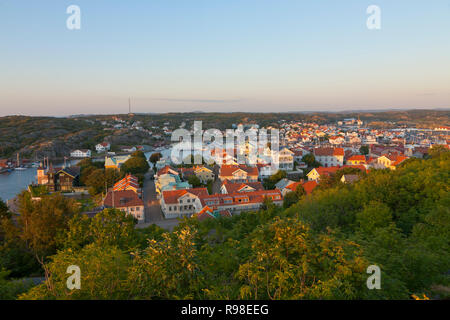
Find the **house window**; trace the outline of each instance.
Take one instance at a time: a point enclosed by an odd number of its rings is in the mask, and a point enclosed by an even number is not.
[[[171,210],[172,212],[172,207],[171,206],[168,207],[170,212]]]

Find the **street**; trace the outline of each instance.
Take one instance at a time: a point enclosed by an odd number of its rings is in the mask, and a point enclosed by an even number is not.
[[[178,225],[179,221],[178,219],[165,219],[161,210],[159,199],[157,199],[154,181],[151,177],[151,173],[146,173],[145,177],[143,189],[143,195],[145,218],[145,223],[142,223],[136,226],[138,228],[144,228],[154,224],[158,225],[158,226],[167,230],[172,231],[175,226]]]

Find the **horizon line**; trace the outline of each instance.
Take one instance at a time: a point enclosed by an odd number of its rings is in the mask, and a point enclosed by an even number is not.
[[[450,111],[450,107],[438,107],[434,108],[399,108],[377,109],[353,109],[336,111],[326,110],[315,111],[311,110],[299,111],[280,111],[276,112],[268,111],[220,111],[222,112],[212,111],[211,112],[198,110],[190,111],[180,111],[158,112],[143,112],[121,113],[99,113],[85,114],[55,115],[43,115],[41,116],[37,115],[15,114],[0,116],[0,118],[13,117],[21,117],[66,118],[82,117],[103,116],[124,116],[132,114],[135,115],[153,115],[176,114],[202,114],[200,113],[209,114],[260,114],[299,114],[303,113],[308,114],[314,113],[321,114],[328,114],[332,113],[336,114],[343,113],[368,113],[366,112],[375,113],[403,111]]]

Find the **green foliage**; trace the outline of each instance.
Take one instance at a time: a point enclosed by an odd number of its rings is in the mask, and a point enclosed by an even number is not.
[[[355,174],[362,178],[366,176],[366,173],[358,168],[354,167],[345,167],[329,175],[324,175],[320,180],[319,189],[326,189],[332,187],[338,186],[342,184],[341,179],[343,175],[351,174]]]
[[[81,166],[81,175],[80,182],[85,186],[89,187],[89,191],[92,196],[105,192],[107,190],[104,188],[111,188],[116,182],[124,177],[125,173],[119,171],[112,168],[104,168],[104,163],[100,162],[101,166],[98,165],[97,162],[93,162],[89,159],[85,159],[81,161],[90,160],[85,162]]]
[[[293,204],[297,203],[299,199],[298,195],[294,192],[289,192],[284,196],[283,201],[283,206],[284,208],[288,208],[292,206]]]
[[[302,162],[307,163],[305,164],[309,167],[307,168],[316,168],[322,165],[320,163],[316,161],[315,156],[311,153],[302,157]]]
[[[251,236],[251,244],[252,252],[247,262],[240,265],[237,276],[243,283],[240,289],[240,297],[246,299],[354,299],[360,297],[362,292],[366,290],[364,280],[364,272],[369,263],[361,257],[361,251],[355,243],[337,240],[331,235],[312,236],[308,227],[296,219],[276,219],[273,223],[257,228]]]
[[[31,274],[35,274],[39,272],[39,265],[31,249],[27,246],[26,242],[21,239],[21,232],[18,226],[13,222],[11,218],[2,218],[0,221],[0,267],[10,271],[9,272],[11,277],[23,277]]]
[[[34,197],[39,197],[43,195],[47,195],[49,192],[47,186],[43,185],[40,185],[36,186],[30,186],[31,195]]]
[[[429,156],[433,158],[437,158],[444,154],[449,152],[449,150],[446,146],[440,145],[434,145],[429,151]]]
[[[20,232],[19,235],[21,240],[26,243],[28,248],[37,256],[44,257],[56,252],[57,246],[57,237],[68,227],[68,222],[78,210],[75,200],[65,198],[59,194],[54,194],[42,197],[41,201],[32,201],[28,193],[23,193],[20,197],[20,214],[18,218],[18,223]]]
[[[32,282],[25,280],[14,280],[8,279],[10,272],[5,270],[0,269],[0,300],[15,300],[21,294],[29,290],[32,286]]]
[[[48,299],[68,299],[96,299],[100,300],[105,299],[127,299],[128,295],[125,284],[127,274],[127,270],[131,262],[129,255],[116,247],[108,246],[99,246],[95,244],[91,244],[78,251],[74,251],[69,248],[59,252],[51,258],[51,262],[45,266],[49,274],[49,278],[45,283],[33,288],[26,293],[22,294],[19,298],[23,300]],[[68,267],[73,265],[78,266],[81,272],[81,286],[79,290],[68,290],[66,282],[70,275],[66,272]]]
[[[190,175],[188,179],[188,183],[194,187],[194,188],[202,186],[202,184],[199,178],[195,175]]]
[[[362,155],[368,155],[370,150],[369,151],[369,147],[364,145],[362,146],[361,146],[359,150]]]
[[[300,184],[299,184],[296,189],[297,190],[289,192],[284,196],[283,201],[283,206],[284,208],[288,208],[299,201],[306,193],[302,185]]]
[[[162,158],[162,154],[158,152],[159,153],[154,153],[149,157],[149,161],[155,165],[157,161],[158,161]]]
[[[106,181],[105,174],[105,170],[103,169],[95,169],[91,172],[90,172],[85,181],[85,185],[89,187],[89,192],[91,195],[95,195],[105,191],[105,185]]]
[[[138,150],[138,151],[133,152],[131,155],[131,157],[133,157],[142,158],[146,160],[146,157],[143,151]]]
[[[214,182],[213,180],[209,180],[207,183],[207,189],[209,194],[213,194],[213,186]]]
[[[141,157],[132,157],[129,159],[122,165],[120,170],[125,174],[127,173],[134,174],[143,174],[147,173],[150,167],[146,159]]]
[[[60,239],[62,247],[77,250],[89,244],[94,243],[99,246],[115,246],[124,249],[128,249],[137,243],[136,231],[134,227],[136,223],[133,217],[120,210],[114,209],[106,209],[91,218],[85,215],[76,215],[69,221],[67,230],[63,238]]]
[[[188,227],[170,234],[168,233],[163,234],[163,241],[150,240],[148,246],[143,253],[136,253],[134,258],[133,265],[129,273],[130,295],[138,297],[142,299],[185,299],[194,298],[197,290],[199,273],[199,266],[196,261],[197,251],[194,240],[195,236],[195,232]]]
[[[356,221],[361,229],[364,233],[369,234],[373,233],[377,228],[387,227],[393,222],[392,217],[391,211],[389,207],[383,203],[375,201],[372,201],[364,206],[363,210],[356,214]]]
[[[10,218],[11,217],[11,213],[9,211],[7,206],[5,202],[0,198],[0,219],[6,218]]]
[[[287,177],[287,175],[286,171],[280,170],[277,171],[277,172],[268,178],[264,179],[263,184],[264,188],[267,189],[274,189],[276,184],[277,183],[281,180]]]

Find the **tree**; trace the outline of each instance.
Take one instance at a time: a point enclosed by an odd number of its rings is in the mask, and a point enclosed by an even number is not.
[[[365,205],[363,210],[356,214],[356,220],[360,227],[365,233],[370,234],[374,232],[376,228],[387,227],[393,222],[392,218],[392,214],[390,208],[382,202],[372,201]]]
[[[292,191],[293,192],[288,192],[284,197],[283,202],[283,206],[284,208],[288,208],[292,206],[294,204],[298,202],[299,198],[296,193]]]
[[[29,247],[35,256],[42,260],[43,258],[56,252],[57,248],[57,238],[66,230],[69,221],[78,210],[77,206],[74,200],[66,198],[60,194],[54,194],[42,197],[40,201],[32,201],[29,194],[25,193],[19,197],[20,207],[20,215],[18,218],[18,223],[20,230],[20,239],[26,243],[27,247]]]
[[[310,168],[315,168],[320,167],[321,164],[320,163],[316,161],[315,156],[311,153],[302,157],[302,162],[306,163],[309,169]]]
[[[116,246],[120,248],[128,248],[134,246],[135,232],[135,228],[136,222],[134,217],[118,209],[106,209],[101,212],[92,218],[89,230],[95,242],[100,246]]]
[[[295,191],[288,192],[284,197],[283,202],[283,206],[284,208],[288,208],[299,201],[306,193],[302,185],[300,184],[298,184]]]
[[[359,150],[362,155],[368,155],[369,153],[369,147],[367,146],[361,146]]]
[[[76,215],[68,223],[69,227],[62,239],[62,247],[77,250],[89,244],[94,243],[100,246],[115,246],[124,249],[128,249],[136,245],[137,241],[135,226],[136,222],[134,217],[118,209],[106,209],[91,218],[84,215]]]
[[[126,285],[127,271],[131,263],[130,255],[114,246],[99,246],[95,244],[91,244],[78,251],[74,251],[69,248],[59,252],[51,258],[51,262],[45,265],[48,275],[47,280],[43,283],[33,288],[29,291],[19,296],[20,300],[65,299],[81,300],[88,299],[127,299],[129,295]],[[81,271],[81,285],[79,290],[69,290],[66,283],[70,274],[67,273],[67,268],[72,265],[78,266]]]
[[[0,221],[0,268],[4,268],[9,271],[7,276],[15,278],[23,277],[32,274],[38,274],[40,270],[40,266],[35,256],[30,248],[28,247],[26,242],[21,239],[21,230],[11,218],[2,218]]]
[[[21,280],[13,280],[7,278],[10,274],[9,271],[0,269],[0,300],[16,300],[19,295],[25,292],[31,288],[33,284],[32,281]]]
[[[82,170],[87,167],[93,166],[93,163],[91,158],[86,158],[81,160],[77,163],[78,168],[79,166],[81,170]]]
[[[267,189],[273,189],[275,188],[275,184],[279,182],[281,180],[285,178],[286,178],[287,174],[286,171],[280,170],[277,171],[277,172],[268,178],[264,179],[263,184],[266,190]]]
[[[150,240],[148,247],[142,254],[136,253],[129,274],[130,291],[133,296],[138,296],[144,299],[193,299],[198,288],[198,284],[200,280],[199,266],[196,261],[198,252],[196,248],[194,240],[197,232],[189,227],[186,227],[180,230],[170,233],[163,233],[163,241]]]
[[[195,175],[190,175],[192,176],[189,176],[188,180],[189,184],[193,186],[195,189],[195,187],[199,187],[203,185],[202,184],[199,178]]]
[[[11,216],[11,215],[5,202],[4,203],[0,197],[0,221],[3,218],[10,218]]]
[[[146,159],[141,157],[132,157],[129,159],[124,163],[123,164],[120,169],[124,174],[128,173],[133,174],[143,174],[147,173],[150,167]]]
[[[438,158],[441,154],[448,153],[450,152],[450,151],[447,146],[441,145],[434,145],[432,149],[431,147],[429,150],[429,156],[433,158]]]
[[[88,175],[84,183],[90,188],[89,191],[92,195],[96,195],[104,191],[105,191],[105,173],[104,169],[95,169]]]
[[[124,177],[124,176],[123,172],[120,171],[113,168],[106,168],[105,171],[105,177],[107,184],[108,188],[112,187],[116,182]]]
[[[353,242],[337,240],[333,235],[313,235],[305,224],[295,219],[282,219],[276,218],[273,222],[257,228],[250,237],[252,250],[246,262],[240,265],[236,275],[241,282],[240,298],[247,299],[354,299],[361,295],[365,289],[364,272],[369,263],[362,256],[362,251]]]
[[[146,160],[146,157],[143,151],[138,150],[138,151],[133,152],[131,155],[131,157],[138,157],[142,158]]]
[[[208,180],[207,183],[207,189],[209,194],[213,194],[213,189],[214,181],[212,180]]]
[[[157,161],[158,162],[162,157],[162,154],[158,152],[159,153],[154,153],[150,156],[149,161],[155,165]]]

